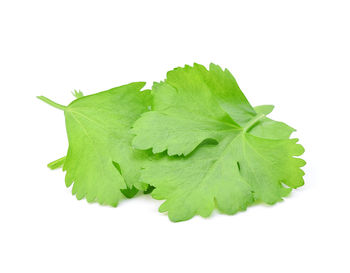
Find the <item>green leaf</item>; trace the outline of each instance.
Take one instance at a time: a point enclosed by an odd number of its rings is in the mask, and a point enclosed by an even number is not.
[[[231,74],[226,69],[224,73],[218,66],[211,65],[211,70],[207,71],[203,66],[196,64],[193,67],[187,66],[168,72],[166,82],[155,83],[152,89],[153,98],[152,111],[143,114],[141,118],[134,124],[133,132],[136,136],[133,141],[134,148],[143,149],[152,149],[154,153],[158,153],[167,150],[169,155],[182,154],[186,155],[193,151],[203,140],[210,138],[218,138],[222,131],[228,130],[234,127],[238,128],[239,126],[236,122],[232,120],[232,116],[236,115],[238,122],[245,123],[255,112],[243,95]],[[224,108],[230,108],[230,113],[225,113]]]
[[[219,104],[224,111],[229,114],[231,118],[241,126],[245,125],[248,121],[256,115],[254,110],[240,89],[235,79],[228,69],[222,70],[219,65],[210,64],[208,71],[203,65],[194,64],[193,68],[189,67],[185,70],[177,69],[183,73],[176,73],[176,71],[168,73],[167,80],[177,88],[180,86],[185,90],[189,88],[189,84],[191,84],[195,81],[195,77],[201,78],[202,87],[206,87],[210,90],[213,97]],[[183,80],[185,73],[187,76],[188,82],[184,82]],[[188,70],[193,74],[193,76],[189,75]]]
[[[72,93],[74,97],[79,98],[83,97],[84,96],[83,92],[79,90],[80,91],[74,90]]]
[[[149,194],[153,192],[151,191],[153,191],[155,187],[151,186],[152,185],[147,184],[147,188],[145,189],[143,193],[145,194]]]
[[[256,136],[273,139],[288,139],[294,131],[297,131],[295,129],[282,122],[275,121],[269,118],[265,117],[263,118],[262,118],[257,122],[255,124],[250,130],[250,133]],[[255,111],[259,114],[263,114],[266,115],[272,112],[274,106],[270,105],[264,105],[260,106],[254,107]]]
[[[263,114],[266,115],[270,114],[273,110],[274,109],[274,105],[262,105],[254,107],[255,112],[259,114]]]
[[[218,145],[204,145],[195,150],[190,156],[161,157],[146,165],[142,173],[142,181],[153,185],[155,189],[152,194],[155,199],[166,200],[160,207],[160,212],[168,212],[169,218],[173,221],[180,221],[189,219],[197,214],[205,217],[209,216],[216,206],[222,213],[233,214],[246,209],[254,200],[272,204],[280,200],[290,192],[291,188],[295,188],[303,185],[303,171],[299,168],[306,163],[301,159],[294,157],[303,154],[303,149],[301,145],[296,144],[296,139],[284,139],[276,140],[256,137],[241,130],[232,129]]]
[[[147,152],[135,150],[131,145],[132,134],[130,132],[131,125],[142,113],[148,110],[146,94],[141,95],[140,90],[145,84],[140,82],[115,88],[92,95],[78,98],[66,107],[58,104],[44,97],[38,97],[56,108],[64,110],[69,146],[63,168],[66,172],[66,187],[73,185],[72,193],[76,195],[78,199],[86,198],[88,202],[96,202],[113,206],[117,205],[122,196],[121,189],[131,189],[135,187],[143,190],[144,188],[139,181],[141,163],[148,157]],[[116,165],[120,166],[120,170],[116,169]]]
[[[49,163],[48,166],[51,170],[54,170],[63,167],[66,157],[63,157],[61,158]],[[130,198],[134,197],[138,192],[139,190],[133,186],[132,188],[122,189],[120,190],[125,197]],[[145,184],[146,185],[141,185],[142,190],[143,189],[147,189],[143,192],[146,193],[144,194],[152,192],[153,188],[152,186]],[[118,164],[115,162],[113,162],[114,166],[116,167],[120,174],[121,174],[121,170],[119,164]]]
[[[132,143],[135,147],[141,149],[151,149],[155,153],[167,151],[168,155],[179,155],[171,157],[160,156],[145,164],[141,181],[156,187],[151,196],[157,199],[166,200],[160,208],[161,213],[167,211],[171,221],[180,221],[189,219],[195,215],[208,216],[216,206],[223,213],[232,214],[245,209],[255,200],[271,204],[281,200],[294,188],[303,185],[303,172],[300,168],[306,163],[297,157],[303,153],[303,147],[294,139],[289,138],[294,129],[283,123],[274,121],[265,116],[272,111],[273,106],[260,106],[254,110],[246,99],[229,72],[221,70],[218,66],[211,65],[209,71],[197,64],[192,67],[179,68],[168,73],[166,81],[154,85],[152,89],[153,99],[152,111],[144,113],[135,123],[132,130],[136,135]],[[214,140],[219,144],[205,143],[209,140]]]
[[[132,188],[122,189],[120,190],[125,197],[130,199],[131,198],[135,196],[138,192],[139,191],[134,185]]]
[[[211,63],[208,71],[203,65],[195,64],[168,72],[166,81],[154,84],[152,90],[140,91],[145,83],[134,83],[84,97],[83,92],[74,90],[73,94],[77,99],[67,106],[61,105],[41,96],[40,99],[55,107],[64,111],[69,145],[67,155],[48,164],[51,169],[63,168],[66,172],[66,187],[73,185],[72,192],[79,199],[86,198],[88,202],[94,202],[116,206],[122,197],[133,198],[141,189],[145,194],[151,193],[153,197],[164,201],[159,210],[167,213],[171,221],[181,221],[189,219],[196,215],[209,216],[216,207],[221,213],[232,214],[244,210],[255,201],[273,204],[289,194],[292,189],[303,185],[303,172],[300,168],[306,163],[298,157],[304,152],[303,147],[290,137],[295,130],[286,124],[266,117],[273,109],[273,105],[264,105],[253,108],[240,89],[232,74]],[[148,151],[141,151],[151,149],[155,155]]]
[[[153,100],[152,111],[146,112],[135,122],[132,131],[136,136],[132,143],[135,148],[144,150],[152,149],[153,153],[159,153],[167,150],[168,155],[187,155],[206,139],[222,140],[226,133],[234,128],[241,128],[257,115],[239,88],[234,78],[228,70],[223,70],[218,66],[211,63],[209,71],[197,63],[193,67],[187,66],[168,72],[166,82],[155,83],[152,89]],[[289,138],[294,129],[283,123],[277,122],[267,118],[262,118],[251,130],[251,134],[262,137],[275,138]],[[261,106],[256,109],[267,114],[272,110],[274,106]]]

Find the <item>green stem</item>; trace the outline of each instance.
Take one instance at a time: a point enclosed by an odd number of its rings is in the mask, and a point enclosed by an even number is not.
[[[244,126],[244,130],[242,131],[245,133],[250,129],[260,120],[265,117],[265,114],[259,114],[257,115],[253,118]]]
[[[61,110],[65,110],[66,108],[66,106],[59,104],[49,99],[44,96],[37,96],[37,98],[54,107]]]
[[[66,157],[61,157],[63,158],[60,158],[52,162],[51,162],[47,165],[49,169],[50,168],[52,170],[58,169],[59,168],[63,166],[65,162]]]

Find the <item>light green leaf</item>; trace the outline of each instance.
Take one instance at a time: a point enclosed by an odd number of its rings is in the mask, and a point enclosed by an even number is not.
[[[167,212],[171,221],[181,221],[190,219],[195,215],[206,217],[210,215],[216,206],[222,213],[231,214],[244,210],[255,200],[271,204],[279,201],[290,192],[291,188],[295,188],[303,185],[303,171],[299,168],[306,163],[301,159],[294,157],[303,154],[303,149],[301,145],[296,144],[296,139],[284,139],[276,140],[256,137],[242,130],[232,129],[218,145],[204,145],[198,148],[190,155],[186,157],[161,157],[146,165],[142,173],[142,181],[150,184],[156,188],[151,195],[156,199],[166,200],[160,207],[160,212]]]
[[[294,188],[303,185],[303,171],[299,168],[306,163],[301,159],[294,157],[303,154],[302,145],[296,144],[297,140],[289,138],[294,129],[283,123],[274,121],[265,116],[273,110],[273,106],[260,106],[254,110],[246,99],[229,72],[221,70],[218,66],[211,65],[209,71],[197,64],[192,67],[179,68],[168,73],[166,81],[154,85],[152,89],[153,99],[152,111],[145,113],[135,123],[132,130],[136,135],[132,144],[139,149],[151,149],[156,154],[167,150],[168,155],[178,155],[180,156],[154,158],[142,171],[142,181],[156,187],[151,196],[157,199],[166,200],[160,208],[162,212],[167,211],[170,219],[174,221],[187,220],[195,215],[208,216],[216,206],[223,213],[232,214],[244,209],[255,200],[271,204],[281,200]],[[203,144],[210,139],[215,140],[217,144]]]
[[[53,102],[44,97],[38,97],[59,109],[64,110],[69,146],[63,168],[66,172],[66,183],[67,187],[73,184],[72,194],[76,194],[78,199],[86,198],[88,202],[95,202],[116,206],[122,196],[121,189],[144,188],[139,181],[141,163],[148,157],[147,152],[134,150],[131,145],[132,134],[130,132],[131,125],[142,113],[148,110],[146,95],[141,95],[140,90],[145,84],[141,82],[115,88],[92,95],[78,98],[66,107]],[[121,167],[116,169],[116,164]]]
[[[244,124],[257,114],[256,113],[240,90],[234,78],[228,70],[222,71],[220,67],[211,63],[209,72],[203,65],[194,64],[194,67],[186,66],[183,68],[178,68],[167,73],[167,78],[165,82],[155,83],[152,89],[153,99],[152,111],[143,114],[141,118],[134,124],[133,132],[136,136],[133,141],[134,148],[143,149],[148,149],[152,148],[154,153],[161,152],[168,149],[168,155],[186,155],[193,151],[202,141],[208,138],[219,138],[222,131],[230,130],[232,127],[239,128],[240,124]]]
[[[296,131],[295,129],[286,124],[282,122],[275,121],[269,118],[265,117],[263,118],[262,118],[250,129],[250,133],[256,136],[263,137],[263,138],[280,139],[286,139],[290,138],[291,134]],[[255,111],[259,114],[263,114],[266,115],[272,112],[272,111],[274,107],[273,105],[264,105],[260,106],[254,107]]]
[[[204,66],[196,64],[192,67],[188,66],[168,72],[166,82],[155,83],[152,89],[153,100],[152,111],[144,113],[134,124],[132,132],[136,135],[132,143],[135,148],[144,150],[152,149],[153,153],[159,153],[167,150],[168,155],[187,155],[206,139],[215,139],[219,141],[225,136],[227,131],[244,126],[257,115],[239,88],[234,78],[228,70],[223,71],[219,66],[211,64],[209,72]],[[277,122],[267,118],[263,118],[250,129],[252,134],[260,137],[275,138],[288,138],[294,129],[283,123]],[[265,115],[272,111],[273,106],[261,106],[256,109]]]
[[[83,92],[79,90],[80,91],[74,90],[72,93],[74,97],[79,98],[83,97],[84,96]]]
[[[262,105],[254,107],[255,112],[259,114],[263,114],[266,115],[270,114],[273,110],[274,109],[274,105]]]

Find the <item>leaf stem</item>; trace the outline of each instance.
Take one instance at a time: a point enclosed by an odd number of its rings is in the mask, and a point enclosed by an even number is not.
[[[37,96],[37,98],[54,107],[61,110],[65,110],[66,108],[66,106],[59,104],[49,99],[44,96]]]
[[[60,158],[54,161],[51,162],[46,166],[52,170],[58,169],[59,168],[63,166],[65,162],[66,157],[61,157],[63,158]]]
[[[260,120],[265,117],[265,114],[261,114],[263,113],[257,115],[249,121],[244,127],[243,132],[245,133],[249,130]]]

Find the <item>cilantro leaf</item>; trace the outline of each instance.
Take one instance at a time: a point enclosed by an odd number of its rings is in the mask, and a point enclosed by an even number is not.
[[[131,198],[135,196],[138,192],[139,191],[134,185],[132,188],[122,189],[120,190],[125,197],[130,199]]]
[[[83,92],[79,90],[80,91],[74,90],[72,93],[73,96],[77,98],[80,98],[84,96]]]
[[[192,67],[178,68],[168,73],[166,81],[154,85],[152,89],[153,98],[152,111],[144,113],[135,123],[132,130],[136,135],[132,144],[139,149],[151,149],[155,153],[167,151],[168,155],[177,155],[179,156],[154,158],[150,163],[146,163],[142,175],[142,181],[155,187],[152,196],[157,199],[166,200],[160,208],[161,213],[167,211],[170,219],[174,221],[186,220],[198,214],[204,217],[210,215],[215,206],[224,213],[231,214],[244,209],[255,200],[271,204],[281,200],[293,189],[303,185],[303,172],[300,168],[305,164],[304,160],[294,157],[303,154],[303,147],[296,143],[298,139],[288,139],[294,129],[281,122],[277,122],[265,116],[273,110],[273,106],[260,106],[253,109],[238,87],[236,82],[228,71],[211,64],[209,71],[202,66],[196,64]],[[216,140],[217,145],[202,143],[210,139]]]
[[[152,111],[146,112],[134,124],[132,131],[136,136],[132,143],[135,148],[144,150],[152,148],[153,153],[159,153],[167,150],[168,155],[187,155],[206,139],[221,139],[223,134],[233,127],[240,128],[249,122],[257,113],[242,93],[231,73],[227,70],[222,70],[219,66],[211,64],[209,70],[196,63],[193,67],[187,66],[168,72],[166,81],[154,84],[152,91],[153,98]],[[264,118],[251,130],[253,135],[272,137],[288,137],[295,130],[287,125]],[[273,106],[265,106],[256,109],[260,112],[272,111]]]
[[[57,104],[44,97],[39,98],[57,108],[64,110],[69,146],[67,156],[54,163],[49,164],[49,167],[56,168],[64,161],[63,169],[66,173],[66,187],[73,185],[72,193],[79,199],[86,197],[87,201],[116,206],[121,198],[121,190],[131,189],[130,195],[134,192],[133,188],[145,189],[139,181],[141,163],[147,158],[147,152],[132,149],[131,143],[132,135],[129,131],[132,124],[143,112],[148,110],[148,95],[140,90],[145,84],[141,82],[126,85],[88,96],[83,97],[76,91],[78,98],[67,106]]]
[[[272,119],[265,117],[263,117],[253,125],[250,129],[250,133],[256,136],[263,137],[263,138],[282,139],[288,139],[291,135],[296,130],[288,125],[282,122],[272,120]],[[257,114],[262,114],[266,115],[272,112],[274,106],[270,105],[264,105],[255,107],[254,108]]]
[[[193,151],[203,140],[210,138],[217,138],[221,131],[227,130],[234,124],[239,127],[232,119],[220,106],[217,100],[213,99],[213,95],[211,89],[204,80],[208,71],[200,65],[195,65],[193,68],[188,66],[182,69],[178,69],[168,72],[168,78],[165,82],[155,83],[152,89],[153,100],[152,111],[143,114],[141,118],[133,125],[133,132],[136,136],[133,141],[133,146],[139,149],[147,149],[152,148],[154,153],[158,153],[167,150],[169,155],[182,154],[186,155]]]
[[[203,65],[196,64],[168,72],[166,81],[153,84],[152,90],[140,91],[145,83],[134,83],[84,97],[83,92],[74,90],[73,95],[77,98],[70,105],[62,106],[40,95],[40,99],[55,107],[64,111],[69,145],[67,155],[48,164],[51,169],[63,168],[66,172],[66,187],[73,185],[72,192],[79,199],[86,198],[88,202],[94,202],[116,206],[123,195],[128,198],[135,196],[140,189],[146,194],[151,193],[154,198],[166,201],[159,207],[160,212],[167,212],[172,221],[185,221],[196,215],[209,216],[215,208],[224,213],[231,214],[244,210],[255,201],[273,204],[289,194],[292,189],[303,185],[304,172],[300,169],[306,162],[298,158],[304,151],[303,147],[290,137],[295,130],[286,124],[266,117],[273,109],[273,105],[264,105],[253,108],[240,89],[232,74],[211,63],[208,71]],[[149,151],[142,151],[152,149],[154,155]]]
[[[305,164],[302,159],[293,157],[303,154],[303,149],[301,145],[296,144],[296,139],[286,139],[274,140],[256,137],[241,130],[233,129],[224,140],[217,145],[204,145],[198,148],[189,156],[160,157],[150,164],[146,164],[142,174],[142,181],[149,183],[155,187],[152,195],[155,199],[166,200],[160,207],[159,212],[168,212],[169,220],[176,221],[188,220],[197,214],[205,217],[209,216],[216,206],[222,213],[231,214],[244,210],[255,200],[271,204],[279,201],[290,192],[291,188],[295,188],[303,185],[303,171],[299,168]]]

